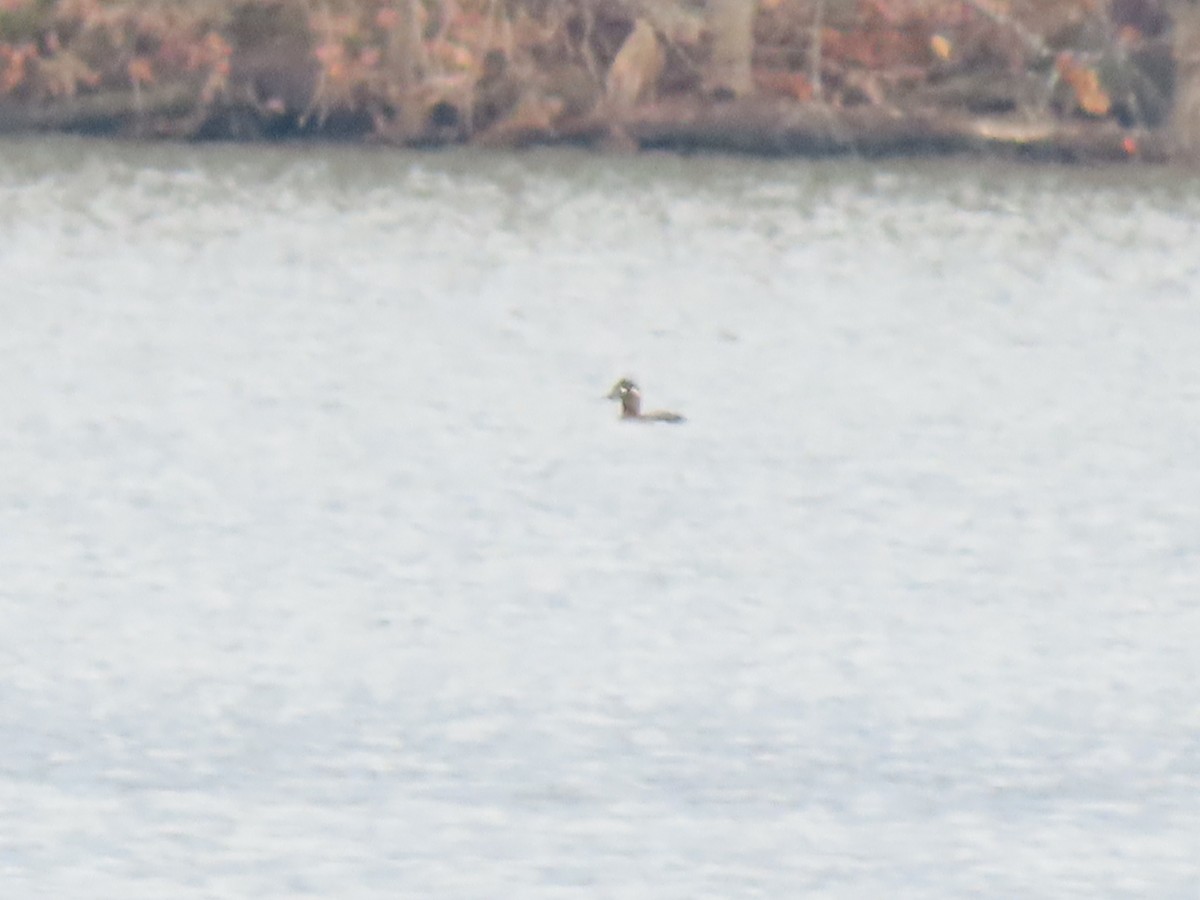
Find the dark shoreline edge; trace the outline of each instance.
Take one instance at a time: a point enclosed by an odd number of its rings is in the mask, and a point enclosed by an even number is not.
[[[159,89],[134,104],[128,94],[101,93],[31,108],[0,102],[0,136],[45,133],[190,142],[216,141],[357,143],[431,149],[458,146],[504,149],[567,146],[626,152],[665,151],[684,154],[713,153],[768,157],[821,158],[843,156],[874,158],[924,158],[973,156],[1060,163],[1167,163],[1173,160],[1171,137],[1166,130],[1124,128],[1116,123],[977,116],[931,111],[902,112],[868,107],[841,109],[823,105],[756,98],[710,102],[682,99],[644,106],[617,120],[591,115],[550,125],[526,124],[469,138],[450,125],[434,126],[402,138],[375,134],[353,121],[333,127],[311,127],[273,117],[264,119],[256,109],[209,107],[198,117],[189,90],[179,86]]]

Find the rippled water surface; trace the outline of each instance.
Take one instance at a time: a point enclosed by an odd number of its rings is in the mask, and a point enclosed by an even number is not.
[[[0,142],[0,879],[14,898],[286,898],[1197,897],[1200,851],[1200,179],[1160,170],[788,162],[574,155],[414,155],[340,148],[168,147],[53,141]],[[624,373],[641,381],[648,403],[685,412],[684,426],[623,424],[601,396]]]

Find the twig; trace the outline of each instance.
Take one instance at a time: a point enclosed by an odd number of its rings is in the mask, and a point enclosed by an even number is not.
[[[812,57],[810,73],[810,79],[816,100],[823,99],[823,90],[821,70],[822,66],[822,50],[823,44],[822,35],[826,0],[817,0],[815,7],[811,41],[812,49],[811,53]]]
[[[1044,58],[1052,55],[1049,48],[1041,38],[1014,19],[992,8],[990,4],[981,0],[963,0],[964,4],[997,25],[1010,30],[1024,43],[1027,49]]]

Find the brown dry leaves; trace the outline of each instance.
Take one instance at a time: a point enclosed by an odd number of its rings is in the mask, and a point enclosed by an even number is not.
[[[630,106],[662,92],[696,90],[709,35],[688,40],[635,18],[628,3],[579,0],[225,0],[0,0],[0,95],[35,101],[110,87],[125,90],[182,79],[197,86],[201,102],[210,102],[228,89],[239,36],[231,25],[236,9],[258,6],[295,12],[312,55],[293,63],[317,69],[315,109],[367,109],[382,122],[406,104],[453,101],[470,107],[470,93],[482,82],[487,54],[500,52],[526,100],[530,90],[549,96],[560,71],[581,73],[617,105]],[[818,0],[759,0],[752,76],[758,92],[803,101],[814,99],[814,79],[822,85],[822,99],[835,103],[886,103],[913,86],[957,73],[1018,73],[1050,69],[1069,87],[1080,112],[1096,118],[1111,115],[1113,103],[1088,56],[1073,52],[1072,40],[1090,24],[1113,25],[1114,40],[1130,41],[1160,28],[1152,0],[824,0],[822,27],[814,27]]]
[[[31,100],[65,97],[105,87],[124,88],[154,84],[168,73],[199,72],[207,75],[227,69],[228,47],[219,37],[218,28],[228,11],[228,4],[213,0],[195,0],[187,3],[145,0],[63,0],[50,4],[33,0],[1,0],[0,5],[0,94]]]
[[[1090,116],[1100,118],[1107,116],[1111,112],[1112,106],[1111,98],[1102,85],[1098,74],[1095,69],[1081,63],[1069,53],[1063,52],[1056,59],[1056,69],[1060,77],[1071,87],[1079,110]]]

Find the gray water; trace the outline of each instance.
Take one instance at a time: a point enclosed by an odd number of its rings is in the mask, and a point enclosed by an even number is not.
[[[348,148],[162,147],[63,141],[9,141],[0,145],[0,877],[5,898],[371,898],[1200,897],[1200,179],[1164,170],[793,162],[574,155],[414,155]],[[622,423],[602,396],[622,374],[639,379],[649,404],[686,413],[683,426]]]

